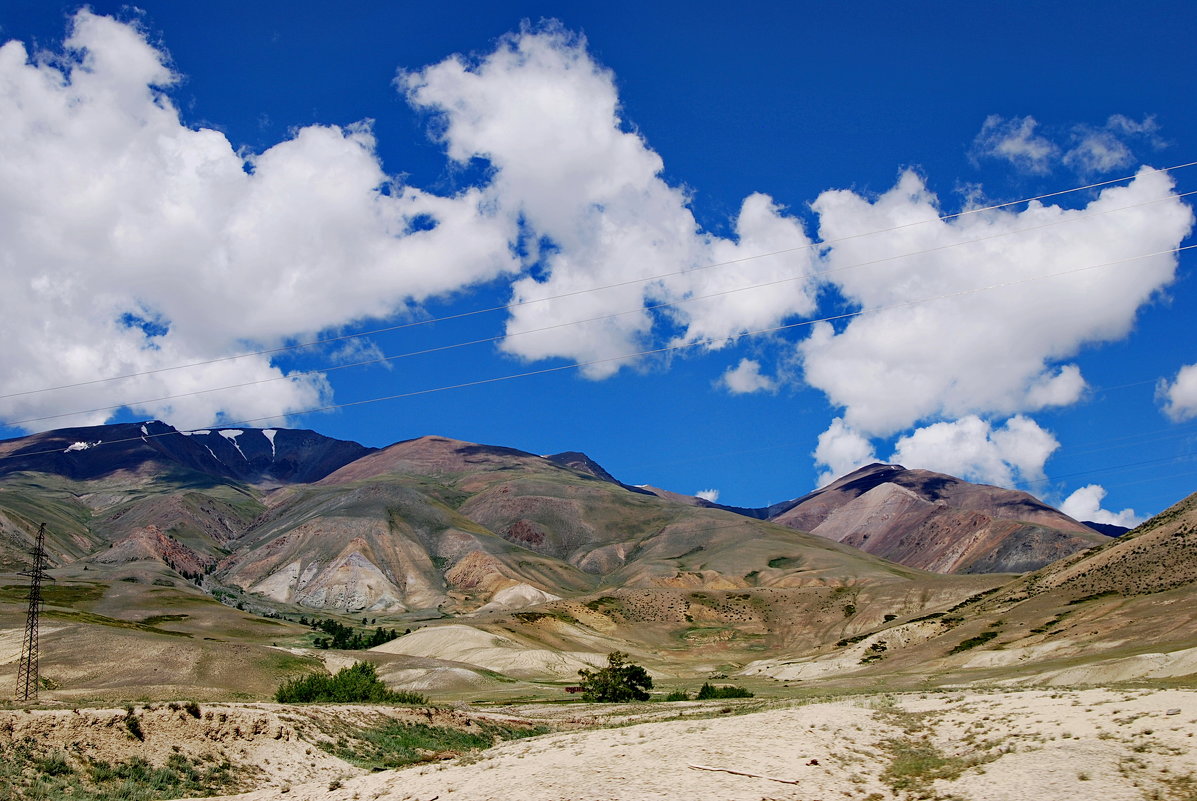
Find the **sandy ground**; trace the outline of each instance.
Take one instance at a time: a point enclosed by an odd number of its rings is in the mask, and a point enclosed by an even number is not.
[[[1058,801],[1142,801],[1148,799],[1183,801],[1197,797],[1197,690],[968,691],[854,698],[744,714],[720,714],[720,705],[652,705],[690,714],[693,718],[550,735],[512,742],[446,763],[292,785],[284,796],[277,787],[233,797],[239,801],[290,799],[297,801],[430,801],[434,799],[468,799],[472,801],[645,801],[652,799],[739,801],[926,798],[958,801],[1021,801],[1038,797]],[[572,706],[540,711],[542,715],[578,715],[583,708]],[[535,716],[537,709],[509,710]],[[921,761],[901,758],[912,754],[927,757]]]
[[[412,655],[457,661],[499,672],[515,677],[542,679],[546,676],[569,679],[576,677],[579,669],[592,667],[603,662],[606,655],[592,652],[573,652],[531,648],[527,645],[463,624],[450,624],[439,626],[430,626],[374,648],[374,652]]]
[[[6,664],[10,662],[17,662],[21,657],[24,633],[24,629],[14,629],[0,630],[0,664]],[[48,627],[42,624],[38,629],[42,636],[52,633],[61,629],[63,627]]]

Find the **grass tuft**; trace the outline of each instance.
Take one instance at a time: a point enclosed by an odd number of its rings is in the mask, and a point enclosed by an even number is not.
[[[372,770],[393,769],[413,764],[450,758],[491,747],[501,741],[545,734],[552,731],[545,726],[522,728],[475,720],[470,731],[410,722],[392,721],[377,727],[353,732],[350,736],[342,735],[332,742],[321,743],[320,747],[331,754],[360,767]]]
[[[193,760],[179,753],[172,754],[163,765],[156,766],[141,758],[115,763],[69,756],[61,750],[39,751],[34,743],[22,742],[0,747],[0,797],[10,801],[43,801],[65,799],[76,801],[157,801],[174,798],[212,796],[246,789],[246,782],[253,778],[243,770],[235,776],[233,766],[228,760],[206,765],[199,759]]]

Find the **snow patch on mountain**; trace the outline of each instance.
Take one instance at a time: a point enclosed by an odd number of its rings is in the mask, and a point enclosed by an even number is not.
[[[217,431],[219,434],[233,444],[234,446],[246,461],[249,461],[240,447],[237,441],[237,437],[241,436],[244,432],[243,430],[231,429]]]

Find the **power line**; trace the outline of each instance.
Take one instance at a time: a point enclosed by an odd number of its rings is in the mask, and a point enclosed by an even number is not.
[[[1147,478],[1108,484],[1102,484],[1103,488],[1107,489],[1131,486],[1135,486],[1148,483],[1158,483],[1160,479],[1156,476],[1152,476]],[[1170,474],[1171,478],[1187,477],[1197,475],[1197,470],[1191,471],[1175,472]],[[1176,457],[1174,461],[1178,462],[1185,461],[1192,461],[1194,457]]]
[[[1090,445],[1100,445],[1104,447],[1091,447],[1075,450],[1070,449],[1069,454],[1073,456],[1104,452],[1151,443],[1172,440],[1193,435],[1197,423],[1191,423],[1173,426],[1167,429],[1162,429],[1100,440],[1090,441]]]
[[[387,363],[406,358],[425,355],[527,335],[670,307],[676,307],[693,302],[825,276],[845,271],[929,254],[1089,219],[1197,194],[1197,189],[1181,194],[1174,193],[1147,201],[1097,212],[1090,212],[1038,225],[1021,228],[917,251],[899,254],[751,285],[731,288],[711,293],[640,306],[619,312],[532,329],[466,341],[340,365],[333,365],[235,384],[94,408],[5,422],[9,427],[113,410],[128,407],[142,407],[153,403],[254,386],[352,368]]]
[[[1134,447],[1147,443],[1163,442],[1193,436],[1197,427],[1197,421],[1191,423],[1140,433],[1096,440],[1088,440],[1089,445],[1099,445],[1104,447],[1089,447],[1082,449],[1067,449],[1070,457]],[[636,464],[634,469],[650,467],[698,463],[722,459],[729,456],[738,456],[800,447],[804,447],[799,440],[790,440],[746,449],[727,450],[715,452],[704,450],[701,455],[682,459],[675,459]],[[1107,388],[1096,387],[1097,390],[1110,389],[1154,383],[1153,380]],[[1078,474],[1070,472],[1069,476]]]
[[[1146,174],[1168,173],[1197,165],[1197,160],[1163,168],[1143,170],[1136,174],[983,207],[842,237],[704,265],[682,270],[577,290],[546,297],[525,300],[350,334],[158,368],[102,378],[0,395],[0,400],[105,383],[257,356],[276,354],[420,326],[522,307],[604,290],[639,284],[774,256],[819,248],[857,239],[896,231],[935,222],[943,222],[968,216],[1129,181]]]
[[[1173,254],[1197,248],[1195,244],[1072,269],[1050,274],[1035,276],[867,309],[852,311],[813,320],[802,321],[715,338],[683,343],[523,372],[360,400],[333,404],[297,411],[257,417],[200,428],[188,429],[188,433],[218,428],[253,427],[252,424],[294,416],[315,413],[474,387],[549,374],[617,361],[623,361],[722,342],[729,342],[752,336],[773,333],[817,324],[907,308],[931,302],[1016,286],[1041,280],[1056,278],[1160,255]],[[96,447],[161,437],[184,432],[173,431],[109,441]],[[12,458],[58,453],[59,449],[0,455],[0,460]]]
[[[1192,456],[1172,456],[1170,457],[1160,457],[1136,462],[1098,468],[1094,468],[1057,475],[1050,478],[1037,479],[1024,481],[1026,485],[1050,484],[1062,479],[1115,471],[1123,471],[1168,463],[1193,460]]]

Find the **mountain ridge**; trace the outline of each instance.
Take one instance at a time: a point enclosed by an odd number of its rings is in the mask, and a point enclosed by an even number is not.
[[[966,482],[953,476],[880,463],[866,466],[808,494],[760,509],[735,507],[647,486],[637,487],[623,483],[588,455],[574,450],[543,456],[504,446],[485,445],[434,435],[406,439],[380,449],[329,438],[309,430],[244,428],[179,431],[159,421],[53,431],[0,442],[0,479],[19,474],[51,474],[73,482],[169,480],[207,493],[220,483],[282,493],[266,504],[273,507],[292,495],[283,490],[303,486],[335,487],[419,477],[429,481],[472,474],[456,491],[474,492],[483,478],[497,469],[549,476],[559,469],[578,479],[691,508],[714,510],[811,533],[911,567],[939,572],[1026,572],[1105,539],[1091,529],[1023,492]],[[153,524],[164,514],[188,532],[184,539],[190,547],[215,546],[237,539],[251,523],[244,516],[194,500],[185,504],[178,498],[167,503],[141,499],[141,526]],[[539,522],[521,517],[494,523],[496,535],[537,549],[575,525],[576,508],[566,501],[523,499],[550,516]],[[474,510],[494,517],[495,508],[513,506],[509,499],[474,502]],[[421,503],[444,504],[448,497],[424,498]],[[105,538],[119,534],[105,523]],[[594,566],[610,557],[593,555]]]
[[[119,471],[136,472],[154,468],[182,470],[246,483],[305,483],[319,479],[343,465],[377,450],[353,442],[333,439],[307,429],[269,428],[227,428],[181,431],[159,420],[61,429],[0,441],[0,477],[22,471],[49,473],[77,480],[97,479]]]

